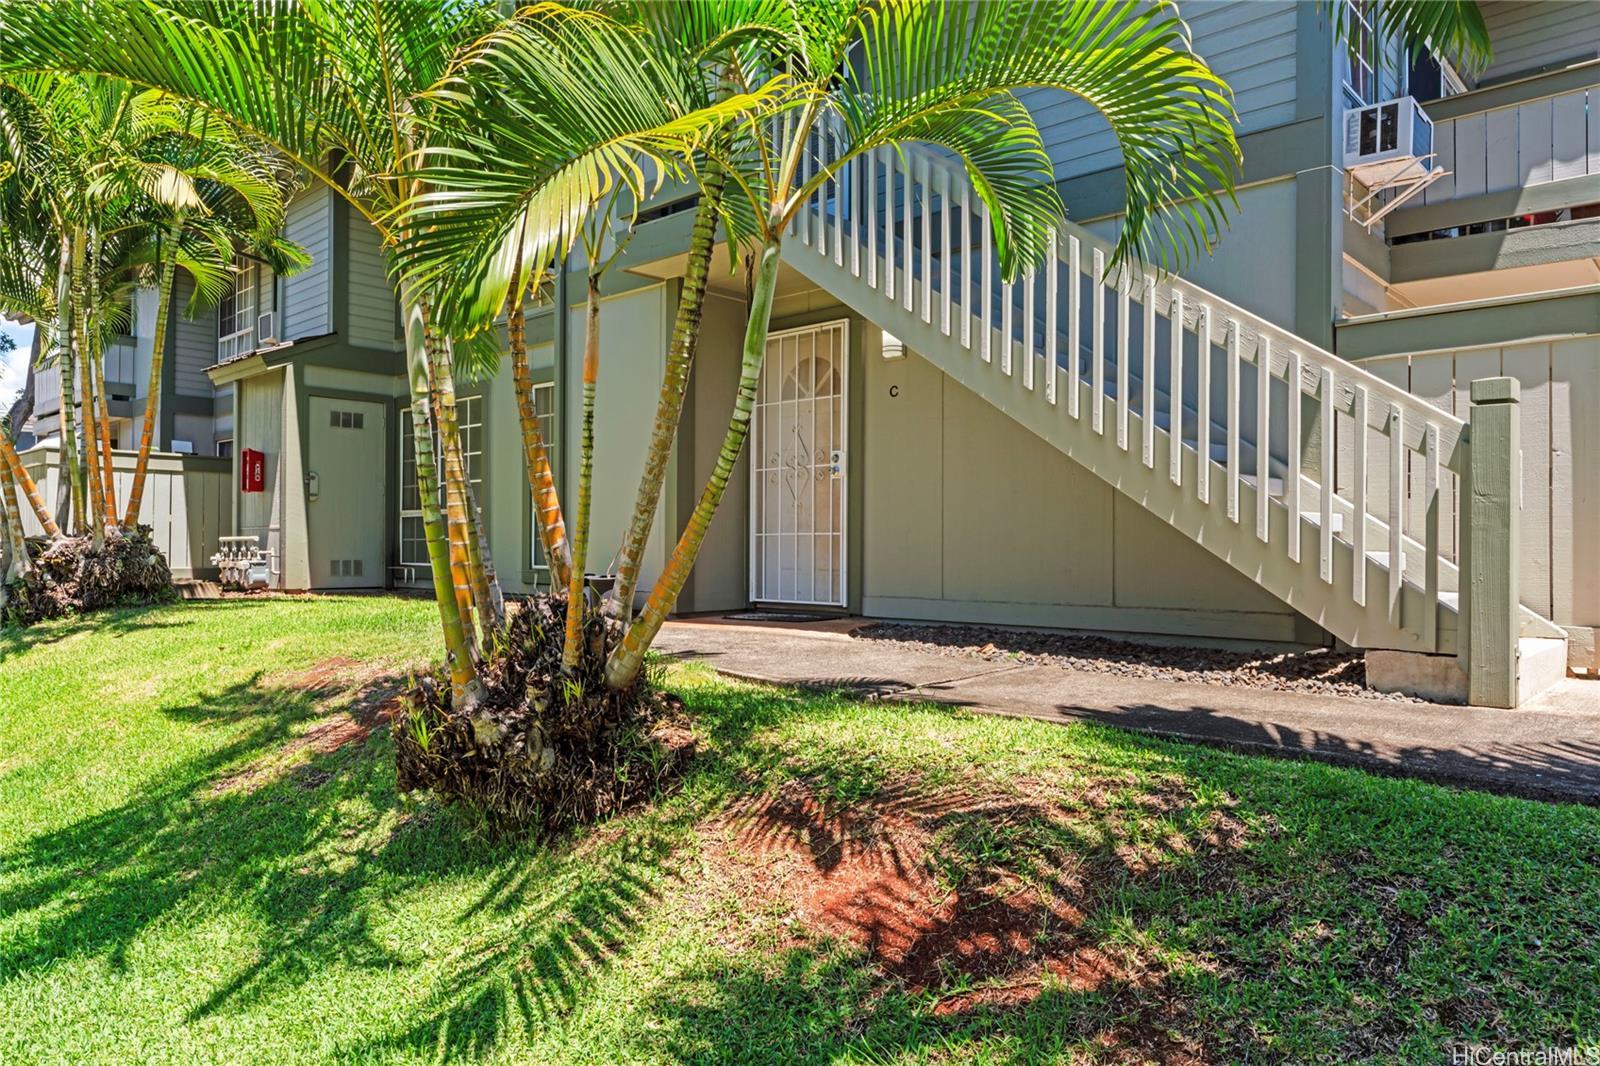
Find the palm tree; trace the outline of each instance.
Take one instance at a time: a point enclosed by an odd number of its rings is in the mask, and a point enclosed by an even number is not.
[[[244,250],[266,259],[276,274],[283,275],[310,264],[303,251],[280,237],[292,175],[277,167],[267,146],[239,136],[232,127],[196,111],[186,122],[186,137],[173,137],[160,146],[172,168],[172,181],[191,183],[195,194],[177,203],[156,203],[143,250],[149,268],[142,280],[153,283],[158,297],[147,398],[135,468],[121,525],[128,530],[135,525],[142,504],[159,405],[170,303],[178,270],[183,269],[195,283],[190,311],[220,298],[235,249]]]
[[[485,0],[454,4],[372,3],[362,0],[302,0],[268,5],[106,0],[70,0],[6,8],[0,26],[13,46],[5,62],[12,68],[95,72],[182,97],[266,143],[353,206],[391,249],[404,235],[395,222],[395,208],[420,191],[414,168],[421,95],[445,75],[457,48],[494,24],[493,6]],[[456,490],[442,494],[436,435],[447,456],[460,445],[449,433],[454,418],[435,419],[433,400],[450,403],[454,392],[435,390],[429,364],[430,298],[422,289],[402,278],[400,292],[420,506],[454,696],[459,707],[476,701],[480,689],[476,660],[455,588],[471,586],[459,546],[454,562],[441,497],[447,499],[449,530],[466,531],[471,523],[458,510],[466,495]]]
[[[1206,247],[1216,238],[1236,171],[1237,152],[1226,89],[1188,47],[1186,29],[1169,6],[1146,7],[1130,1],[1097,6],[1058,0],[960,7],[910,0],[882,4],[811,0],[748,36],[763,49],[712,68],[713,52],[699,55],[700,77],[723,76],[737,98],[780,93],[795,111],[777,139],[736,120],[680,161],[704,174],[724,174],[729,187],[722,219],[747,219],[759,249],[737,400],[717,463],[681,538],[643,610],[607,663],[607,684],[617,689],[633,684],[648,647],[684,585],[744,443],[764,351],[784,232],[808,198],[863,152],[912,140],[948,149],[964,162],[989,210],[1004,271],[1013,273],[1042,258],[1062,211],[1038,131],[1013,92],[1035,86],[1068,90],[1089,99],[1107,117],[1125,151],[1128,208],[1119,255],[1148,255]],[[563,187],[516,152],[545,120],[535,106],[541,86],[501,53],[479,55],[473,76],[494,87],[498,107],[481,98],[472,116],[477,129],[453,166],[429,170],[435,190],[413,210],[413,239],[401,253],[418,276],[451,278],[459,288],[496,294],[513,255],[505,245],[531,202],[562,201]],[[800,158],[819,123],[837,124],[844,145],[838,157],[799,182]],[[641,495],[659,491],[658,454],[653,448]],[[651,142],[633,146],[644,151],[669,147]]]

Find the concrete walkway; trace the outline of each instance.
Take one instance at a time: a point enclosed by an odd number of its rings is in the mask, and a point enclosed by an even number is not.
[[[1250,751],[1316,759],[1491,791],[1600,805],[1600,682],[1569,680],[1528,707],[1515,711],[1419,704],[1146,679],[939,655],[851,637],[836,625],[814,628],[685,621],[666,625],[655,648],[671,657],[702,659],[727,676],[772,683],[850,689],[886,698],[947,703],[989,713],[1057,721],[1087,720],[1127,729]]]

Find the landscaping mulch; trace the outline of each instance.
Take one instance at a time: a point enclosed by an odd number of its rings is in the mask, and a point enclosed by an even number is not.
[[[991,662],[1008,661],[1024,665],[1050,665],[1069,670],[1143,678],[1414,703],[1427,702],[1405,695],[1368,689],[1363,655],[1326,649],[1244,651],[1149,644],[1098,636],[985,626],[899,623],[877,623],[854,630],[850,636],[938,654]]]

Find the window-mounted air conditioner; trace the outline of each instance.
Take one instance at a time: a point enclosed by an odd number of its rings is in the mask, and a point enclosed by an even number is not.
[[[267,311],[258,315],[256,325],[256,346],[262,347],[278,343],[278,338],[275,326],[275,312]]]
[[[1344,166],[1351,170],[1394,161],[1408,162],[1433,155],[1433,124],[1414,98],[1408,96],[1375,104],[1347,110],[1345,116]]]

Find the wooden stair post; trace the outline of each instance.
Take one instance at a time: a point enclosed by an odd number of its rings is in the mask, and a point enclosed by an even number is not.
[[[1519,566],[1521,485],[1519,383],[1509,376],[1474,380],[1470,386],[1469,465],[1463,488],[1461,621],[1466,639],[1459,644],[1465,653],[1469,703],[1509,709],[1517,705],[1520,625]]]

